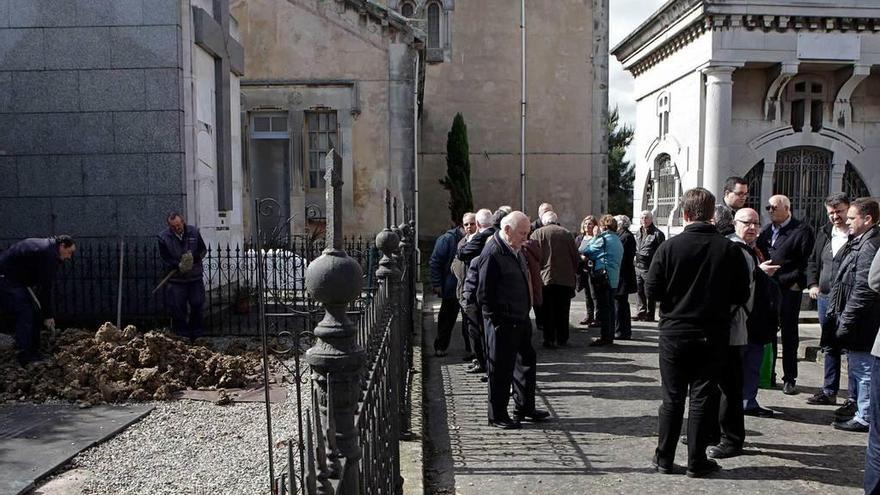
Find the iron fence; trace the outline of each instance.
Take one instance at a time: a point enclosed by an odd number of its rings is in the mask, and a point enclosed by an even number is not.
[[[166,308],[164,289],[154,290],[167,272],[161,259],[157,244],[149,241],[133,242],[80,242],[73,258],[60,266],[54,289],[56,320],[60,326],[92,328],[106,321],[115,321],[121,312],[121,322],[147,328],[168,327],[170,322]],[[209,245],[203,262],[206,297],[204,316],[205,336],[259,336],[256,279],[258,267],[257,251],[252,242],[246,242],[240,245]],[[261,250],[265,273],[264,289],[268,312],[273,312],[283,304],[303,310],[303,318],[287,318],[279,321],[278,331],[286,331],[296,325],[304,327],[304,314],[317,306],[304,288],[305,271],[309,264],[320,255],[326,245],[324,239],[313,239],[308,236],[292,237],[283,245]],[[344,239],[345,251],[363,267],[363,286],[375,285],[373,278],[378,257],[371,236],[352,236]]]

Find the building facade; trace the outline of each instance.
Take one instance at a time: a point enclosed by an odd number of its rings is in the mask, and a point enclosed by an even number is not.
[[[421,27],[426,34],[426,60],[425,93],[421,116],[418,149],[418,168],[420,239],[434,238],[450,227],[449,194],[438,182],[446,176],[446,144],[455,114],[462,113],[468,129],[472,189],[476,208],[495,208],[506,204],[518,209],[524,201],[527,213],[534,216],[540,202],[553,202],[563,224],[574,229],[586,214],[599,213],[607,202],[605,167],[592,165],[607,138],[602,118],[607,118],[607,67],[596,63],[608,49],[595,49],[607,40],[607,23],[594,30],[594,5],[607,5],[607,0],[530,0],[525,3],[525,40],[521,28],[521,2],[502,0],[387,0],[386,4]],[[521,195],[521,123],[525,99],[525,199]],[[526,81],[525,96],[522,91],[523,74]]]
[[[348,233],[375,233],[384,226],[383,194],[386,187],[399,199],[400,209],[415,207],[415,132],[424,71],[423,35],[396,12],[369,0],[237,0],[232,3],[232,12],[238,20],[246,53],[245,77],[242,81],[241,119],[244,126],[246,188],[250,198],[275,198],[278,208],[272,221],[295,234],[322,229],[325,206],[324,159],[331,148],[337,152],[342,162],[344,227]]]
[[[880,4],[870,0],[745,0],[714,2],[699,0],[669,1],[611,51],[634,76],[637,116],[634,148],[636,171],[633,214],[652,209],[659,225],[681,226],[680,198],[683,190],[701,185],[720,196],[726,176],[743,176],[750,182],[749,206],[759,208],[775,193],[791,197],[794,216],[807,220],[814,228],[827,222],[822,201],[830,192],[845,191],[856,197],[880,194],[880,170],[873,161],[880,149],[880,73]]]
[[[146,239],[163,229],[168,211],[179,211],[200,228],[209,242],[238,242],[242,235],[241,173],[238,98],[238,82],[243,63],[236,28],[225,1],[201,0],[132,0],[105,2],[90,0],[4,2],[0,8],[0,210],[0,241],[7,242],[25,237],[69,233],[83,240]]]

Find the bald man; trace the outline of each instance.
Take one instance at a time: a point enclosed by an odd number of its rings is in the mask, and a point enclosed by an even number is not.
[[[807,287],[807,265],[813,249],[815,238],[812,229],[803,222],[793,217],[789,198],[783,195],[773,195],[765,207],[772,223],[764,227],[757,240],[757,247],[767,260],[780,267],[774,276],[782,292],[782,297],[780,306],[783,365],[783,393],[790,395],[797,394],[796,381],[798,375],[797,364],[797,354],[799,343],[798,322],[803,290]],[[775,361],[773,380],[775,382]]]
[[[476,294],[477,302],[482,311],[487,342],[488,392],[489,396],[488,425],[504,429],[520,429],[522,419],[538,421],[548,418],[549,413],[535,408],[536,355],[531,343],[532,332],[530,315],[532,296],[530,289],[528,269],[521,249],[529,235],[529,218],[521,212],[513,211],[502,219],[500,228],[487,243],[478,260],[479,281]],[[507,412],[512,384],[515,407],[513,418]]]

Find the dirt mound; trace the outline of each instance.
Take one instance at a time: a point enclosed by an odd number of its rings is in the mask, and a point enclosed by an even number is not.
[[[80,330],[64,330],[53,344],[53,351],[46,360],[23,368],[16,363],[14,349],[0,349],[0,400],[24,400],[43,401],[53,399],[76,401],[86,405],[108,402],[155,400],[169,400],[176,391],[190,388],[210,389],[247,387],[257,382],[263,368],[259,353],[247,350],[246,343],[232,342],[232,353],[217,353],[207,345],[191,344],[174,336],[152,330],[141,335],[133,325],[121,330],[107,322],[95,332]]]

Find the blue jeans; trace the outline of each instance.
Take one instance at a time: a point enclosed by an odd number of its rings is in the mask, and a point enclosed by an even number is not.
[[[868,426],[871,416],[869,409],[870,405],[871,370],[874,357],[868,352],[858,352],[848,351],[849,389],[850,397],[857,402],[858,410],[854,419]]]
[[[742,347],[742,358],[743,386],[742,397],[744,410],[753,410],[758,408],[759,404],[756,398],[759,386],[761,366],[763,361],[764,349],[764,344],[748,344]]]
[[[868,442],[865,465],[864,488],[866,494],[871,494],[880,493],[880,404],[873,400],[870,406],[871,412],[870,416]],[[870,382],[871,394],[875,397],[880,397],[880,358],[871,356],[871,378]]]
[[[824,362],[824,376],[823,393],[828,396],[836,396],[839,390],[841,367],[841,351],[839,347],[831,346],[824,346],[822,349],[825,355]],[[817,307],[820,326],[824,328],[828,303],[827,296],[820,294],[817,298]]]

